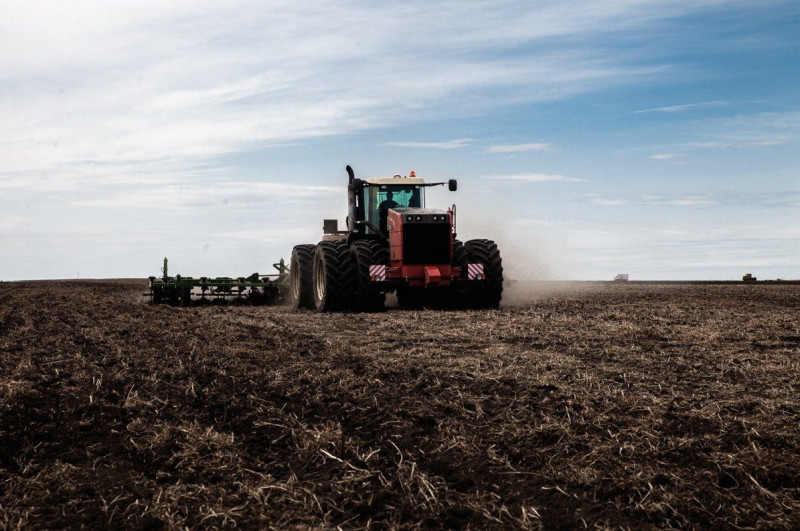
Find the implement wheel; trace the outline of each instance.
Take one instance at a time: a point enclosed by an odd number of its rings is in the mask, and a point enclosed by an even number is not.
[[[178,289],[177,287],[170,287],[166,289],[166,298],[169,305],[174,306],[179,306],[180,301]]]
[[[182,287],[180,293],[180,306],[187,307],[191,305],[191,299],[192,287]]]
[[[165,297],[163,288],[159,286],[156,286],[151,289],[152,293],[152,300],[153,304],[159,304],[163,302]]]
[[[292,307],[296,309],[315,309],[313,289],[313,277],[314,257],[316,245],[310,244],[296,245],[292,252],[290,264],[290,302]]]
[[[317,310],[322,312],[345,311],[350,310],[352,303],[354,270],[347,242],[343,241],[322,241],[316,247],[313,268],[313,284],[314,304]]]
[[[484,268],[484,279],[470,282],[469,298],[472,307],[482,309],[491,309],[498,308],[502,297],[503,285],[503,269],[500,253],[494,241],[483,239],[476,239],[464,243],[470,263],[482,263]]]
[[[388,265],[389,259],[389,250],[383,243],[373,240],[360,240],[354,242],[350,248],[350,255],[353,263],[355,276],[354,278],[355,290],[353,305],[355,311],[368,312],[384,311],[385,307],[385,293],[381,292],[375,283],[371,281],[370,272],[370,265]]]

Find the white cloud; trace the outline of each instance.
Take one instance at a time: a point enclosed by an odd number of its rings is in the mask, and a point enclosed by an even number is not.
[[[524,174],[496,175],[486,177],[490,179],[508,181],[527,182],[586,182],[585,179],[571,177],[555,174],[533,173],[526,173]]]
[[[534,151],[546,151],[552,149],[553,144],[549,143],[526,143],[528,144],[505,145],[494,145],[487,148],[487,152],[492,153],[512,153]]]
[[[679,113],[699,108],[712,107],[718,107],[732,104],[730,102],[722,101],[709,101],[707,102],[703,102],[670,106],[661,107],[637,110],[635,113],[649,113],[653,112],[670,113]]]
[[[204,184],[181,183],[162,186],[139,187],[135,189],[105,190],[102,197],[75,200],[74,205],[80,207],[103,207],[110,208],[133,207],[175,210],[200,206],[242,210],[262,210],[280,204],[283,208],[288,204],[325,199],[334,199],[344,193],[341,188],[330,186],[315,186],[270,182],[213,182]]]
[[[398,142],[388,142],[381,145],[386,146],[413,148],[428,149],[443,149],[441,150],[458,149],[467,147],[473,143],[473,139],[469,138],[461,138],[449,141],[441,142],[416,142],[412,141]]]
[[[620,198],[609,199],[604,197],[599,194],[584,194],[590,201],[593,204],[601,206],[620,206],[629,204],[631,202],[629,200]]]
[[[650,159],[657,160],[670,160],[675,159],[680,157],[680,155],[671,153],[663,153],[659,154],[654,154],[649,156]]]
[[[560,99],[573,94],[663,73],[660,65],[642,66],[634,59],[568,43],[571,37],[587,38],[607,32],[610,24],[618,31],[637,28],[695,9],[690,4],[634,0],[619,0],[598,5],[594,2],[521,4],[517,2],[409,2],[379,6],[359,1],[344,4],[245,1],[163,4],[151,1],[81,2],[32,1],[5,7],[0,23],[0,80],[5,88],[0,110],[4,125],[0,135],[0,174],[19,172],[61,174],[65,166],[87,161],[137,164],[165,160],[190,164],[262,146],[323,136],[347,134],[415,120],[482,112],[495,104]],[[399,142],[394,145],[452,150],[469,144],[465,138],[449,142]],[[548,44],[522,61],[504,53],[533,43]],[[547,143],[489,147],[496,153],[546,149]]]
[[[644,195],[636,197],[627,197],[607,198],[599,194],[585,194],[593,204],[604,206],[641,205],[653,206],[706,207],[716,205],[720,203],[720,199],[710,195],[695,195],[683,194],[661,195],[656,194]]]
[[[800,111],[788,111],[786,112],[774,112],[744,113],[729,117],[698,121],[691,121],[686,124],[687,129],[708,139],[685,144],[686,147],[698,149],[752,149],[767,148],[800,142]]]

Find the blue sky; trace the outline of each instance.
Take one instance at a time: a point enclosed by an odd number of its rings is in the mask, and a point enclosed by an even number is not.
[[[633,279],[737,279],[748,271],[761,278],[800,278],[800,3],[789,1],[720,1],[426,2],[412,0],[381,5],[365,1],[161,2],[33,1],[0,4],[0,279],[142,277],[158,273],[162,257],[170,257],[173,272],[195,275],[239,275],[266,271],[295,244],[316,242],[325,217],[345,217],[344,166],[350,163],[362,177],[409,173],[433,180],[459,178],[459,192],[430,191],[428,206],[458,205],[460,238],[488,237],[499,241],[509,276],[520,279],[608,279],[625,272]]]

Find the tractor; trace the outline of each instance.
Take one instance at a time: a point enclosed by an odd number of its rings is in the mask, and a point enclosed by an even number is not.
[[[323,223],[323,237],[319,243],[298,245],[292,251],[289,272],[289,295],[293,307],[328,312],[375,312],[383,310],[387,293],[395,293],[401,308],[490,309],[499,307],[503,289],[503,266],[498,247],[492,240],[478,239],[462,242],[455,237],[456,205],[446,210],[428,209],[425,205],[426,187],[447,185],[450,191],[457,191],[457,181],[427,183],[416,175],[359,179],[348,164],[348,203],[347,230],[338,230],[338,220],[325,219]]]

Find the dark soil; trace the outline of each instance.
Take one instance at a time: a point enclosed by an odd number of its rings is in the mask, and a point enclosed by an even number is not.
[[[544,290],[521,304],[483,312],[390,311],[378,314],[320,314],[254,306],[172,308],[144,304],[145,281],[75,282],[0,283],[0,527],[47,528],[386,528],[544,528],[617,527],[634,529],[679,527],[796,529],[800,527],[800,285],[577,284]]]

